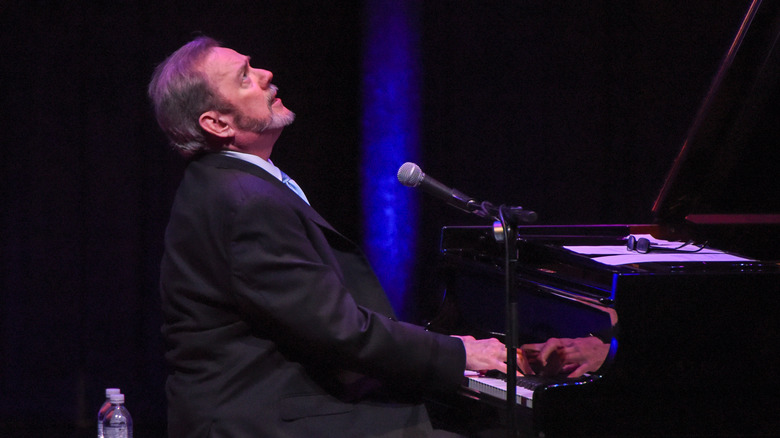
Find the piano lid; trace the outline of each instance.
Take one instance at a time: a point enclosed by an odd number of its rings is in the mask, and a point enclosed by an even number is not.
[[[778,179],[780,160],[780,50],[777,46],[780,35],[780,0],[752,0],[732,43],[728,48],[705,97],[695,117],[680,151],[653,206],[653,212],[657,222],[663,224],[681,224],[693,214],[701,218],[709,215],[746,220],[777,223],[780,216],[780,185]]]

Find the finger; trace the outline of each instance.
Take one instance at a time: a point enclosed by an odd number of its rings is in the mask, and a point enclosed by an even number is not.
[[[567,376],[570,378],[577,378],[582,376],[587,372],[587,368],[588,368],[587,364],[583,364],[578,367],[571,373]]]
[[[537,361],[539,358],[539,353],[537,352],[525,352],[523,356],[526,360],[530,362]]]
[[[526,356],[522,350],[518,349],[517,360],[517,365],[519,370],[525,375],[532,375],[534,374],[529,362]]]
[[[534,375],[535,373],[532,368],[530,364],[524,361],[519,363],[518,362],[518,367],[523,374],[526,375]]]
[[[570,347],[564,347],[557,351],[559,357],[562,363],[570,364],[574,363],[578,364],[584,360],[584,358],[580,351],[576,348]]]
[[[568,363],[561,366],[561,373],[567,374],[570,373],[574,372],[577,368],[581,366],[581,364],[577,363]]]
[[[496,370],[502,373],[506,374],[507,372],[507,364],[504,362],[494,362],[496,363],[492,364],[491,369]]]
[[[560,341],[556,340],[551,340],[545,343],[539,354],[539,360],[543,363],[541,364],[546,364],[551,354],[556,351],[561,347]]]
[[[531,352],[538,353],[544,345],[544,344],[535,343],[533,344],[524,344],[520,347],[524,352],[531,353]]]
[[[507,350],[505,346],[504,345],[499,343],[495,348],[496,348],[496,354],[499,359],[503,362],[506,362],[508,358],[507,354]]]

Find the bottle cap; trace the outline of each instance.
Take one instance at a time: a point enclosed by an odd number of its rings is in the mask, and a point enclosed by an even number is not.
[[[107,398],[110,397],[111,394],[117,394],[121,393],[120,389],[118,388],[106,388],[105,393]]]
[[[117,394],[111,394],[109,397],[111,403],[117,403],[115,404],[124,403],[125,399],[125,398],[124,394],[119,393]]]

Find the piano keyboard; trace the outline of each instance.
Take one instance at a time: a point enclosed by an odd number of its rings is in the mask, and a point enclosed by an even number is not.
[[[466,387],[481,394],[485,394],[502,400],[506,400],[506,379],[466,374],[467,381]],[[545,385],[537,378],[532,378],[525,376],[517,376],[516,397],[516,404],[529,408],[533,408],[533,392],[535,388]]]

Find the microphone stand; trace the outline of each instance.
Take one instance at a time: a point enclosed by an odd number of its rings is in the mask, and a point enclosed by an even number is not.
[[[516,406],[517,378],[517,316],[518,302],[515,290],[515,278],[518,261],[517,236],[517,224],[521,222],[534,222],[537,217],[534,211],[526,211],[521,207],[511,207],[504,205],[497,208],[489,202],[485,201],[479,203],[472,198],[458,191],[445,186],[434,179],[426,177],[416,164],[406,163],[399,168],[398,179],[402,184],[413,187],[421,186],[423,190],[444,200],[450,205],[466,212],[475,214],[480,217],[493,219],[494,236],[497,242],[504,241],[505,255],[506,323],[506,337],[505,344],[507,352],[506,395],[506,410],[509,438],[516,438],[519,432],[517,423]],[[500,222],[501,232],[497,230],[496,221]]]
[[[427,185],[423,187],[439,196],[443,195],[449,204],[468,213],[472,213],[484,218],[492,218],[494,222],[494,236],[499,243],[503,240],[505,251],[504,259],[506,300],[506,338],[505,343],[507,351],[506,396],[506,412],[508,424],[507,434],[509,438],[517,438],[519,433],[517,421],[516,408],[517,378],[517,318],[518,302],[515,287],[516,268],[518,263],[517,234],[517,224],[521,222],[533,222],[538,218],[534,211],[527,211],[520,207],[513,207],[502,205],[497,208],[489,202],[485,201],[480,203],[456,190],[450,189],[431,179],[433,186]],[[501,230],[497,230],[496,221],[500,222]]]
[[[508,425],[507,436],[511,438],[517,438],[519,434],[516,411],[517,377],[517,360],[518,302],[516,290],[516,269],[518,264],[517,231],[518,222],[532,222],[536,220],[536,212],[524,210],[520,207],[510,207],[503,205],[497,208],[488,202],[482,202],[477,208],[475,202],[468,207],[471,212],[483,217],[492,217],[500,223],[501,229],[500,236],[494,224],[494,236],[498,242],[504,241],[504,251],[506,327],[506,336],[505,343],[507,351],[506,402],[505,406]]]
[[[499,211],[499,218],[503,232],[504,248],[505,252],[504,257],[506,303],[506,338],[505,343],[507,351],[506,398],[506,412],[508,424],[507,437],[514,438],[518,436],[518,430],[516,410],[516,390],[517,380],[516,376],[517,364],[517,318],[518,302],[515,287],[516,268],[518,260],[517,239],[517,228],[515,223],[507,218],[506,206],[500,206]],[[513,218],[510,213],[509,218]]]

